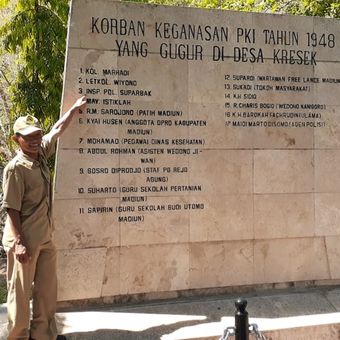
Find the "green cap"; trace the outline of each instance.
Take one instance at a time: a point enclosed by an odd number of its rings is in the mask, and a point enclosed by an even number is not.
[[[27,115],[27,116],[18,117],[14,124],[13,129],[13,130],[15,134],[17,133],[23,135],[28,135],[34,132],[38,131],[42,131],[42,129],[40,126],[38,119],[31,115]]]

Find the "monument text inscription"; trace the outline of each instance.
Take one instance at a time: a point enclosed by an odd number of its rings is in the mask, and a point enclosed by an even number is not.
[[[153,6],[107,1],[73,0],[70,19],[63,102],[63,112],[76,96],[87,95],[87,107],[72,121],[72,126],[59,144],[56,174],[55,199],[56,240],[59,250],[61,276],[72,274],[73,279],[63,281],[60,291],[60,300],[238,285],[340,278],[337,258],[340,254],[335,244],[340,235],[340,181],[335,171],[340,160],[340,120],[339,20]],[[71,256],[74,263],[69,270],[66,266]]]

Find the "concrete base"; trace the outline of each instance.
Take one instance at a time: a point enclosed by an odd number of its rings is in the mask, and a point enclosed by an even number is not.
[[[118,306],[109,311],[96,311],[97,314],[81,313],[67,313],[61,314],[64,319],[64,330],[72,340],[89,339],[121,339],[148,339],[178,340],[219,339],[226,327],[234,326],[235,301],[239,295],[233,294],[226,294],[201,298],[186,298],[124,306]],[[332,286],[331,287],[276,289],[271,291],[246,293],[242,295],[248,302],[249,322],[257,324],[261,332],[265,335],[267,340],[300,340],[339,339],[340,329],[340,288]],[[96,324],[101,330],[94,330],[95,323],[90,320],[100,320],[101,325]],[[83,326],[82,332],[73,327],[78,324]],[[256,339],[252,335],[250,339]],[[89,337],[84,338],[85,334]],[[82,337],[78,337],[81,333]]]
[[[340,313],[330,313],[324,314],[272,319],[258,318],[249,318],[249,324],[256,324],[261,332],[266,338],[266,340],[321,340],[319,339],[331,340],[340,339]],[[161,337],[162,340],[214,340],[219,339],[223,331],[227,327],[232,327],[234,324],[234,318],[230,317],[224,317],[221,321],[213,323],[181,328],[173,333]],[[255,335],[251,335],[249,339],[256,339]]]
[[[66,335],[68,340],[109,340],[116,339],[123,340],[134,339],[157,340],[178,340],[219,339],[226,327],[234,326],[235,300],[240,296],[229,294],[199,298],[184,298],[137,304],[116,305],[112,304],[94,307],[78,306],[57,314],[59,332]],[[318,340],[322,339],[333,340],[340,339],[340,287],[335,286],[306,289],[288,289],[244,294],[242,297],[248,301],[249,322],[257,324],[261,332],[265,335],[267,340]],[[6,339],[5,331],[6,325],[6,306],[2,305],[0,309],[0,339]],[[251,340],[256,338],[251,336]]]

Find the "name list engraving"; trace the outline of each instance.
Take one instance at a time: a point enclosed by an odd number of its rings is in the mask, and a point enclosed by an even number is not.
[[[79,160],[77,168],[77,181],[72,189],[71,198],[90,198],[92,203],[81,206],[77,212],[81,218],[95,214],[111,214],[116,221],[123,223],[144,223],[147,215],[162,211],[170,214],[174,211],[201,211],[206,209],[205,202],[196,198],[205,193],[207,185],[197,176],[191,179],[193,163],[197,157],[203,162],[202,154],[207,150],[221,148],[211,145],[211,138],[217,126],[219,134],[229,134],[234,130],[245,131],[268,129],[321,129],[327,126],[326,116],[330,111],[327,101],[314,94],[340,85],[340,78],[318,75],[315,71],[324,61],[325,53],[332,53],[338,46],[338,37],[335,31],[311,30],[278,29],[264,23],[252,27],[250,19],[246,26],[229,23],[227,12],[222,24],[209,24],[201,18],[191,22],[175,21],[168,19],[148,18],[143,14],[134,13],[131,17],[90,15],[83,20],[88,32],[88,40],[80,46],[70,47],[70,55],[79,53],[81,57],[70,60],[68,66],[74,70],[70,83],[77,88],[77,95],[87,95],[87,105],[75,122],[78,135],[72,136],[73,148]],[[178,81],[172,86],[172,78],[177,76],[176,67],[180,67],[189,74],[188,84]],[[97,204],[95,199],[116,198],[118,203]],[[199,98],[207,90],[213,94],[209,102]],[[196,84],[197,70],[202,74],[202,82]],[[99,48],[95,41],[104,39]],[[162,72],[162,77],[157,78],[157,72]],[[150,199],[157,197],[157,203]],[[210,68],[205,71],[206,63]]]

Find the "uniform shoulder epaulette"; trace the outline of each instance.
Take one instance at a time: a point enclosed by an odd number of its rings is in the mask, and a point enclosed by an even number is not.
[[[8,171],[13,171],[15,169],[16,165],[17,164],[19,159],[19,155],[16,155],[13,159],[9,161],[10,162],[6,165],[5,169]]]

